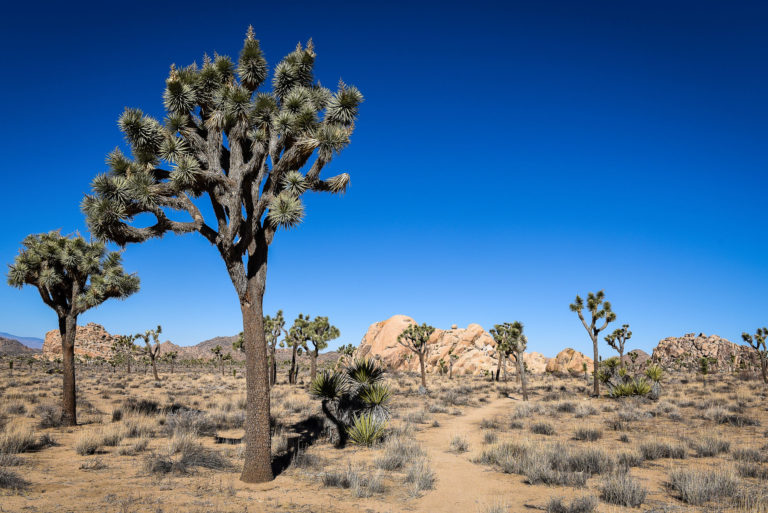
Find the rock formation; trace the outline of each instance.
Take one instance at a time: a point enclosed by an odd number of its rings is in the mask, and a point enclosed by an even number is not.
[[[586,363],[588,372],[592,372],[593,360],[581,353],[571,348],[566,348],[561,351],[553,358],[548,361],[545,368],[546,372],[559,373],[568,373],[572,372],[578,374],[583,374],[583,364]]]
[[[681,369],[698,370],[701,358],[710,358],[709,368],[711,372],[745,369],[758,365],[757,358],[754,352],[750,347],[733,343],[716,335],[710,335],[689,333],[681,337],[670,337],[662,339],[653,351],[652,360],[669,369]]]
[[[436,329],[428,342],[430,346],[427,361],[427,371],[433,373],[438,371],[441,359],[447,367],[450,358],[449,353],[454,355],[453,371],[455,375],[474,374],[481,374],[485,371],[495,371],[497,364],[496,344],[490,334],[477,324],[471,324],[465,329],[452,328],[447,330]],[[418,358],[396,341],[398,336],[409,324],[416,324],[413,319],[404,315],[396,315],[384,321],[372,324],[363,338],[356,352],[356,357],[376,357],[389,369],[403,371],[418,371]],[[530,372],[543,372],[546,365],[546,358],[538,353],[525,353],[524,358]],[[514,373],[514,364],[510,362],[508,372]]]
[[[99,357],[107,359],[111,357],[111,348],[116,337],[108,333],[101,325],[94,323],[89,323],[84,326],[78,326],[77,331],[74,351],[76,356],[89,356],[94,358]],[[46,333],[43,346],[42,353],[43,358],[50,359],[60,357],[62,353],[60,332],[57,328]]]

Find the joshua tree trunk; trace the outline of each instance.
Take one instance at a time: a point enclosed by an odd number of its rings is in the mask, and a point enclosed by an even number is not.
[[[525,373],[525,367],[523,359],[523,352],[516,353],[516,361],[518,373],[521,385],[522,393],[524,401],[528,401],[527,385],[527,381]]]
[[[425,389],[427,388],[426,377],[425,360],[425,356],[422,352],[418,352],[420,368],[422,385]]]
[[[76,425],[77,420],[76,411],[76,387],[75,372],[74,349],[77,325],[77,315],[68,315],[59,318],[59,328],[61,337],[62,349],[63,379],[63,390],[62,405],[63,421],[64,425],[72,426]]]
[[[326,416],[334,425],[336,429],[338,438],[337,441],[337,448],[344,448],[346,444],[347,440],[347,436],[346,427],[341,421],[332,414],[327,404],[328,400],[322,400],[321,403],[322,411]]]
[[[449,360],[449,379],[452,380],[452,375],[453,359]]]
[[[598,347],[597,332],[592,336],[594,357],[593,364],[593,393],[595,397],[599,397],[600,393],[598,376],[599,356],[598,351]]]
[[[506,383],[508,379],[507,370],[507,357],[505,354],[502,358],[503,362],[502,365],[504,382]]]
[[[314,350],[310,351],[310,366],[311,380],[314,380],[316,376],[317,366],[318,350],[315,348]]]
[[[761,354],[760,359],[762,378],[765,384],[768,384],[768,358],[767,358]]]
[[[151,366],[152,366],[154,380],[156,381],[160,381],[156,366],[155,356],[150,353]]]
[[[502,355],[501,351],[498,351],[497,366],[496,372],[495,375],[495,381],[499,381],[500,377],[502,362]]]
[[[256,263],[256,270],[252,277],[248,279],[245,297],[241,299],[241,308],[243,320],[243,332],[245,352],[246,390],[246,428],[244,437],[245,445],[244,467],[240,479],[245,482],[253,483],[270,481],[274,478],[271,463],[270,402],[270,390],[267,369],[267,352],[263,321],[263,297],[265,289],[267,266],[267,252],[264,244],[258,263],[253,261],[257,255],[252,255],[248,267]]]
[[[277,375],[276,354],[276,350],[275,346],[276,342],[276,338],[270,346],[270,386],[274,386],[276,383]]]
[[[291,365],[289,369],[289,384],[296,384],[296,364],[297,346],[295,343],[292,347]]]

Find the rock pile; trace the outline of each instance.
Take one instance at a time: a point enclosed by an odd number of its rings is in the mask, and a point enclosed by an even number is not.
[[[697,370],[703,357],[709,359],[709,370],[713,372],[732,372],[736,370],[752,368],[758,365],[757,358],[754,352],[750,347],[733,343],[716,335],[710,335],[689,333],[681,337],[669,337],[662,339],[653,351],[652,360],[667,368]]]
[[[108,333],[103,326],[95,323],[89,323],[84,326],[78,326],[77,331],[74,351],[76,356],[87,356],[95,358],[100,357],[107,359],[111,357],[111,349],[116,337]],[[61,337],[58,329],[54,329],[46,333],[42,350],[42,357],[48,359],[53,359],[61,356],[62,352],[61,343]]]

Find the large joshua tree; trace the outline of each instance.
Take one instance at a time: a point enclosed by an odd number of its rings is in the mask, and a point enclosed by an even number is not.
[[[505,356],[512,355],[515,361],[517,373],[521,384],[521,388],[524,402],[528,400],[527,385],[527,379],[525,373],[524,355],[527,345],[527,338],[523,333],[524,327],[522,323],[517,320],[512,323],[497,324],[489,331],[497,345],[497,351],[503,352]],[[498,380],[498,369],[497,371],[497,382]]]
[[[768,384],[768,348],[766,345],[766,339],[768,336],[768,328],[758,328],[754,336],[745,332],[742,335],[743,340],[749,344],[756,352],[760,361],[762,377],[764,383]]]
[[[298,46],[274,68],[271,91],[256,92],[267,78],[267,64],[250,27],[237,63],[222,55],[204,59],[202,66],[171,67],[163,97],[167,115],[162,123],[137,109],[126,109],[118,122],[131,148],[132,156],[125,156],[118,148],[108,156],[109,173],[97,176],[92,183],[93,194],[85,197],[82,205],[92,231],[98,236],[122,244],[146,241],[169,232],[180,234],[197,232],[217,248],[232,282],[241,307],[246,361],[246,421],[244,466],[240,479],[248,483],[272,480],[268,359],[263,322],[263,298],[266,286],[268,251],[277,231],[299,225],[305,213],[301,197],[307,192],[343,193],[350,179],[346,172],[323,180],[320,175],[334,157],[348,145],[363,97],[357,89],[340,82],[335,93],[313,80],[315,52],[312,42]],[[194,198],[206,197],[214,219],[206,219]],[[155,218],[150,226],[132,224],[141,213]],[[187,220],[177,220],[178,214],[189,216]]]
[[[426,359],[429,349],[428,341],[430,337],[435,330],[435,328],[424,323],[421,325],[413,324],[404,329],[402,333],[397,338],[398,343],[417,355],[419,359],[422,386],[425,390],[427,388],[426,377]]]
[[[337,338],[341,335],[338,328],[329,324],[328,317],[317,316],[311,323],[309,333],[309,341],[312,345],[312,348],[308,348],[307,351],[310,357],[310,369],[311,379],[314,380],[317,374],[317,360],[319,351],[328,347],[328,342]]]
[[[632,337],[632,333],[629,329],[629,324],[625,324],[620,328],[618,328],[604,338],[604,339],[608,345],[619,353],[620,366],[624,366],[624,361],[623,359],[626,342]]]
[[[586,322],[583,310],[585,309],[584,302],[581,297],[577,295],[574,302],[570,306],[570,310],[577,313],[580,320],[587,331],[593,344],[593,395],[599,397],[599,387],[598,372],[599,360],[598,339],[599,333],[605,329],[609,323],[615,321],[616,315],[612,310],[610,302],[606,301],[604,291],[601,290],[596,293],[589,292],[587,297],[586,310],[591,316],[591,320],[589,324]],[[600,319],[604,320],[601,326],[597,326]]]
[[[73,237],[63,236],[57,232],[29,235],[23,241],[23,247],[13,264],[9,266],[8,284],[19,289],[28,284],[36,287],[44,303],[57,313],[62,347],[63,381],[62,409],[64,424],[77,425],[74,345],[76,339],[77,321],[79,315],[111,298],[125,298],[139,290],[139,278],[134,274],[125,274],[121,262],[120,252],[107,252],[103,243],[87,241],[79,236]]]

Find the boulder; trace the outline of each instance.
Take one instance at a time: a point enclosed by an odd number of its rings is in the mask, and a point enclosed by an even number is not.
[[[726,371],[731,372],[742,369],[747,369],[759,367],[757,356],[751,347],[733,343],[716,335],[710,335],[689,333],[679,337],[669,337],[662,339],[653,351],[651,359],[666,368],[677,369],[699,370],[701,358],[710,358],[709,368],[710,372]]]
[[[571,372],[578,373],[583,373],[583,364],[587,363],[587,368],[591,371],[593,364],[593,360],[581,353],[571,348],[566,348],[558,353],[555,358],[550,359],[547,363],[545,368],[546,372],[553,373],[567,373]]]
[[[111,355],[111,349],[116,337],[108,333],[103,326],[95,323],[89,323],[84,326],[78,326],[77,329],[74,352],[76,356],[88,356],[94,358],[101,357],[107,360]],[[60,331],[56,329],[46,333],[42,350],[42,357],[48,359],[53,359],[61,356],[62,352]]]
[[[449,353],[453,355],[453,373],[457,375],[471,374],[476,375],[495,371],[497,364],[496,344],[491,335],[478,324],[471,324],[464,328],[453,328],[446,330],[436,329],[428,341],[429,349],[426,364],[427,372],[432,373],[439,371],[441,359],[447,367],[450,358]],[[372,324],[363,338],[354,356],[375,358],[390,370],[419,372],[418,357],[396,341],[399,334],[411,324],[417,324],[412,318],[404,315],[396,315],[386,320]],[[524,353],[524,359],[530,372],[542,372],[546,364],[546,358],[538,353]],[[514,362],[509,362],[508,371],[514,373]]]

